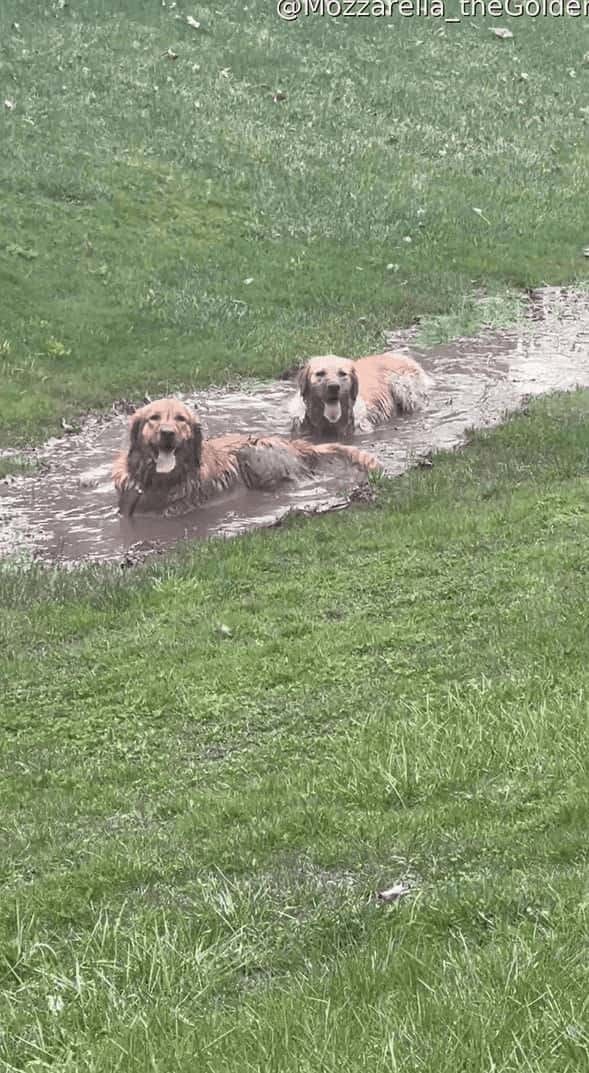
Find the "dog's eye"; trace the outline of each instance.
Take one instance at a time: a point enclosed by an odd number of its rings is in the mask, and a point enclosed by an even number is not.
[[[325,374],[325,370],[320,370],[316,372],[316,375],[319,380],[320,379],[324,378]]]
[[[176,422],[182,423],[186,423],[187,419],[181,414],[176,414],[175,417]]]
[[[348,374],[347,373],[345,370],[339,370],[338,372],[338,376],[341,378],[346,378]]]
[[[156,422],[160,421],[162,415],[158,414],[151,414],[149,418],[150,421]]]

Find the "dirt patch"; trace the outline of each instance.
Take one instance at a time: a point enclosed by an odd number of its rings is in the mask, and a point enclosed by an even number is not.
[[[130,566],[152,553],[161,552],[183,540],[235,535],[255,528],[276,525],[290,512],[312,513],[341,508],[357,497],[357,476],[336,470],[299,486],[269,493],[240,490],[180,518],[134,517],[131,521],[118,516],[110,475],[112,458],[125,439],[129,404],[116,406],[110,415],[86,419],[81,432],[54,439],[29,454],[42,469],[32,476],[18,476],[0,481],[0,556],[25,552],[37,558],[63,564],[116,561]],[[533,396],[589,385],[589,293],[548,288],[532,293],[527,312],[512,330],[486,333],[425,351],[407,343],[399,348],[419,359],[436,380],[427,410],[398,420],[374,432],[357,436],[357,442],[377,454],[387,474],[394,476],[428,459],[437,451],[461,445],[468,429],[494,426]],[[199,409],[207,435],[230,431],[289,434],[286,407],[294,386],[283,380],[251,390],[227,391],[216,389],[185,398]]]

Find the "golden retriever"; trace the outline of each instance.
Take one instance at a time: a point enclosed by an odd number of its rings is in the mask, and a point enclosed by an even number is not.
[[[398,412],[409,413],[423,405],[427,400],[431,379],[417,362],[411,358],[390,353],[364,357],[354,361],[333,355],[320,356],[309,359],[299,373],[297,393],[290,406],[293,433],[311,434],[320,439],[336,439],[350,436],[354,431],[369,431],[377,425],[390,419]]]
[[[113,467],[113,478],[121,513],[129,515],[135,511],[180,514],[191,510],[212,497],[239,484],[254,488],[271,489],[283,482],[306,476],[318,468],[322,461],[337,458],[365,470],[378,470],[378,464],[373,455],[359,449],[339,444],[312,445],[308,442],[272,437],[261,438],[244,434],[228,434],[204,440],[198,415],[177,399],[165,398],[153,402],[136,411],[130,419],[129,447],[117,457]]]

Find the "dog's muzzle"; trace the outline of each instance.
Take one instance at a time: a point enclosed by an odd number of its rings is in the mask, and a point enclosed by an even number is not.
[[[330,423],[335,424],[340,420],[342,413],[340,401],[340,387],[339,383],[331,383],[326,385],[324,408],[324,416]]]
[[[176,435],[174,429],[160,428],[159,437],[159,444],[156,457],[156,472],[165,474],[173,471],[176,464]]]

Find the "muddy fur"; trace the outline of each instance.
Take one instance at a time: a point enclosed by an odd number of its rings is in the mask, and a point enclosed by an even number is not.
[[[411,358],[390,353],[364,357],[354,361],[334,355],[319,356],[309,359],[299,374],[298,391],[291,404],[292,432],[312,436],[320,440],[335,440],[350,437],[354,431],[367,431],[389,420],[398,413],[410,413],[426,404],[431,380],[418,363]]]
[[[307,476],[324,464],[337,459],[367,471],[379,468],[376,459],[365,451],[339,444],[312,445],[306,441],[288,440],[277,437],[255,437],[244,434],[228,434],[204,440],[198,415],[178,400],[170,398],[155,401],[137,411],[130,419],[129,447],[117,457],[113,467],[113,478],[121,513],[129,515],[136,510],[142,513],[181,514],[238,485],[261,489],[271,489],[286,481],[294,481]]]

